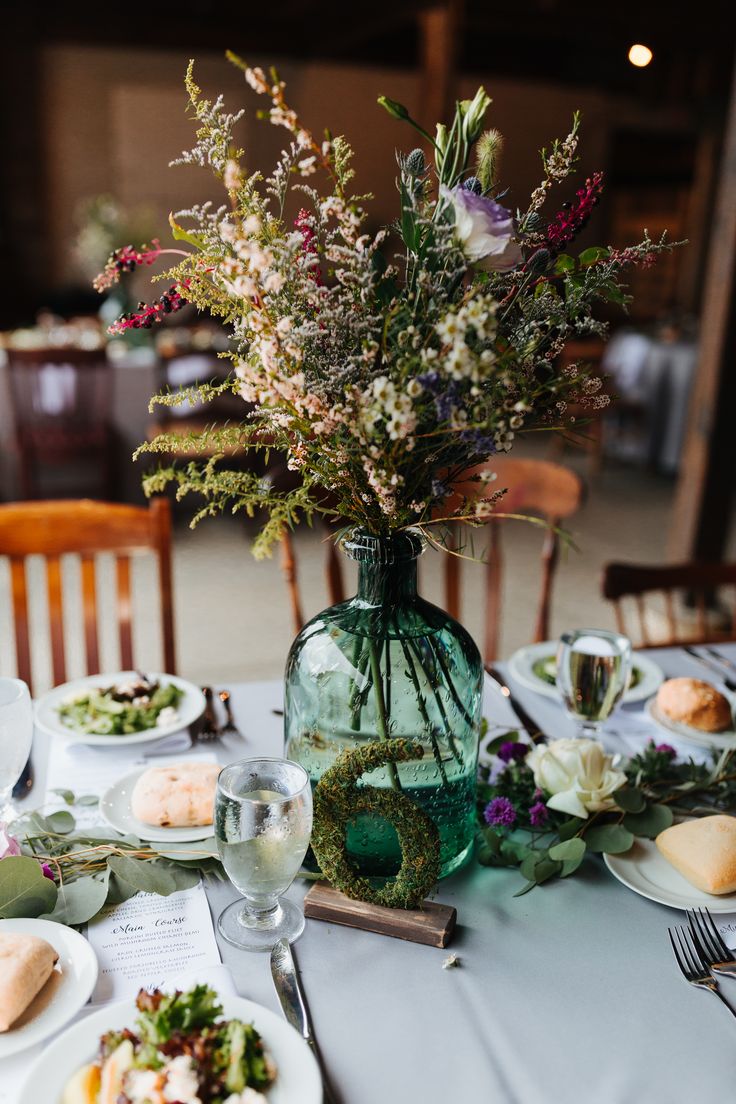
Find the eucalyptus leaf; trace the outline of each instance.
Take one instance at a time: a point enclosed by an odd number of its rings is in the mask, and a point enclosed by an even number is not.
[[[524,877],[533,882],[536,882],[535,871],[540,855],[546,853],[532,852],[527,855],[520,864],[520,871]]]
[[[138,890],[163,896],[167,896],[176,890],[176,883],[171,873],[163,863],[156,860],[150,861],[142,861],[126,855],[113,855],[108,860],[108,865],[116,876]]]
[[[82,806],[96,806],[99,802],[99,797],[94,794],[84,794],[76,798],[75,804]]]
[[[138,892],[137,888],[119,878],[110,870],[109,879],[107,901],[107,905],[117,905],[123,903],[132,897]]]
[[[502,840],[501,847],[501,854],[515,863],[520,863],[530,854],[539,854],[539,852],[533,851],[525,841],[506,837]]]
[[[43,918],[72,926],[85,923],[97,914],[105,903],[108,894],[109,870],[107,869],[100,874],[84,876],[58,887],[58,895],[54,909]]]
[[[562,869],[559,877],[566,877],[577,869],[583,861],[587,848],[585,840],[578,838],[572,838],[554,845],[549,850],[550,859],[562,861]]]
[[[652,804],[639,813],[626,814],[623,823],[626,828],[635,835],[649,838],[653,838],[673,823],[673,814],[671,809],[667,806],[659,804]]]
[[[634,834],[621,825],[615,824],[595,825],[587,831],[584,838],[587,847],[591,852],[616,854],[628,851],[634,843]]]
[[[642,791],[636,787],[626,786],[621,789],[617,790],[612,796],[618,807],[626,813],[637,814],[644,810],[647,804],[646,799]]]
[[[49,814],[46,819],[53,833],[69,835],[76,827],[76,822],[72,814],[66,810],[59,810]]]
[[[0,861],[0,918],[25,917],[36,917],[53,910],[57,897],[57,887],[51,879],[45,877],[37,860],[28,856],[8,856]]]
[[[200,880],[200,874],[198,869],[192,869],[179,865],[172,864],[167,865],[168,871],[174,879],[176,890],[184,890],[192,888],[198,884]]]
[[[562,862],[556,861],[549,857],[545,856],[534,866],[534,878],[537,884],[542,884],[555,876],[559,875],[563,868]]]
[[[582,267],[587,267],[596,262],[605,258],[609,255],[609,250],[605,247],[593,246],[584,250],[579,254],[578,261]]]
[[[561,825],[558,830],[558,835],[561,841],[565,841],[577,835],[586,822],[581,818],[573,817]]]
[[[525,894],[535,887],[538,883],[533,880],[529,880],[522,888],[513,895],[515,897],[519,897]]]
[[[66,804],[71,805],[75,804],[75,795],[71,790],[65,789],[53,789],[48,792],[58,795]]]

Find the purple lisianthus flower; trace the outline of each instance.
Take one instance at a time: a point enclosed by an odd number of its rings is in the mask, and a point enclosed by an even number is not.
[[[530,822],[533,827],[543,827],[547,822],[549,814],[547,808],[543,802],[538,801],[529,808],[529,818]]]
[[[489,825],[496,826],[510,826],[516,821],[517,817],[516,811],[512,802],[506,796],[499,796],[492,799],[488,804],[484,810],[484,818]]]
[[[496,755],[505,763],[522,761],[526,756],[529,749],[527,744],[514,741],[508,741],[501,745]]]
[[[0,822],[0,860],[7,857],[13,856],[17,856],[21,854],[21,848],[17,839],[8,832],[8,827],[4,822]]]
[[[506,271],[518,265],[522,259],[521,247],[513,238],[516,230],[511,212],[489,197],[476,194],[472,191],[460,186],[450,189],[443,184],[440,189],[440,196],[454,211],[456,233],[466,259],[478,267],[488,270]]]
[[[47,863],[42,863],[41,866],[42,874],[47,878],[53,882],[55,882],[55,878],[53,870],[51,866]]]
[[[665,754],[674,759],[677,754],[676,750],[670,745],[666,743],[656,744],[654,750],[658,753]]]

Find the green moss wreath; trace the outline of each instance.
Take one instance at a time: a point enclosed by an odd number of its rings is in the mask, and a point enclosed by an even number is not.
[[[323,873],[330,883],[349,897],[388,907],[408,909],[417,907],[438,880],[440,868],[440,839],[437,827],[429,815],[403,793],[398,790],[356,785],[361,776],[386,764],[422,758],[424,751],[420,744],[403,738],[373,743],[361,748],[343,751],[332,767],[326,771],[315,790],[312,846]],[[396,830],[402,854],[401,866],[395,878],[378,888],[357,872],[346,852],[345,835],[347,823],[360,814],[374,814],[388,820]]]

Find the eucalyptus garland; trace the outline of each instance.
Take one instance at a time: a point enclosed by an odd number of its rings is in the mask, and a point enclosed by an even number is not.
[[[78,827],[73,813],[67,808],[44,815],[38,810],[24,816],[12,824],[12,836],[6,829],[2,833],[5,848],[0,847],[0,918],[21,917],[42,917],[73,927],[91,921],[106,905],[118,904],[140,891],[166,896],[195,885],[203,873],[222,878],[222,869],[212,840],[191,844],[150,844],[99,825],[84,829]],[[74,795],[67,792],[66,803],[74,805]]]
[[[421,744],[402,738],[372,743],[362,748],[344,750],[332,767],[326,771],[315,790],[312,846],[323,874],[331,884],[349,897],[392,908],[410,909],[418,907],[437,881],[440,870],[440,841],[438,829],[430,817],[405,794],[397,790],[357,784],[362,775],[385,765],[422,758],[424,752]],[[361,814],[379,816],[390,822],[396,831],[402,854],[401,866],[395,878],[378,888],[368,879],[357,872],[346,851],[345,834],[347,824]]]

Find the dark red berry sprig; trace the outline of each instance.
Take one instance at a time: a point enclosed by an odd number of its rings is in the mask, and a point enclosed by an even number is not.
[[[603,172],[597,172],[585,181],[585,185],[577,190],[575,200],[564,205],[547,227],[544,244],[552,255],[559,253],[565,245],[572,241],[588,222],[594,208],[599,201],[603,188]]]
[[[118,335],[130,329],[149,329],[155,324],[161,322],[166,315],[179,310],[187,305],[188,300],[183,297],[179,291],[180,287],[186,289],[188,280],[178,285],[172,285],[161,297],[150,304],[140,302],[136,311],[124,314],[108,328],[108,333],[112,335]]]

